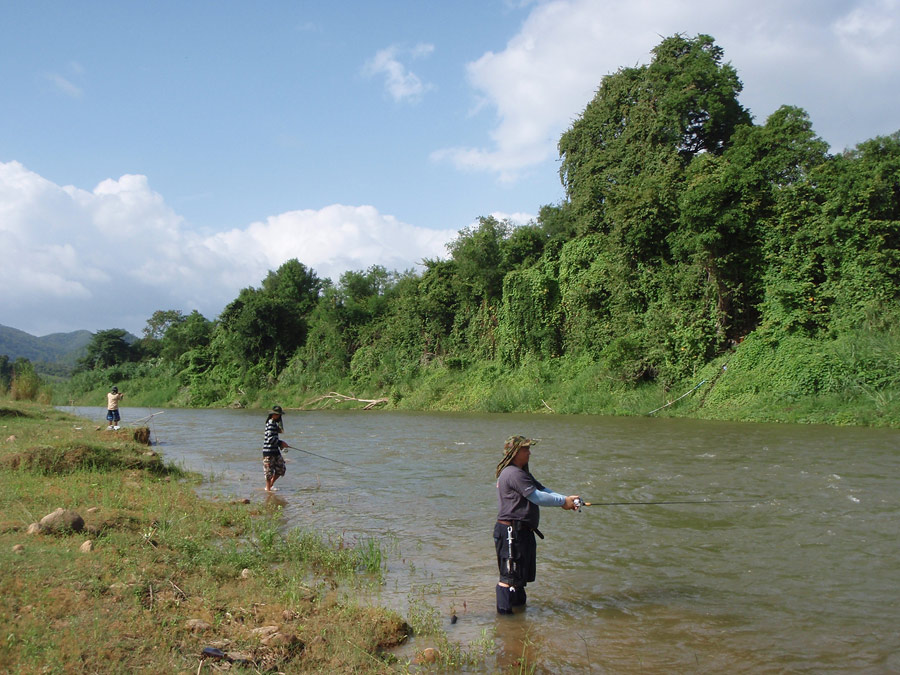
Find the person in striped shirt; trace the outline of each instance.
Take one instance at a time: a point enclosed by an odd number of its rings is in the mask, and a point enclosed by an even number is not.
[[[284,432],[283,419],[283,410],[281,406],[275,404],[269,412],[265,427],[263,449],[263,460],[266,485],[265,490],[269,492],[277,490],[274,486],[275,481],[286,474],[286,466],[280,449],[288,447],[288,444],[279,438],[279,433]]]

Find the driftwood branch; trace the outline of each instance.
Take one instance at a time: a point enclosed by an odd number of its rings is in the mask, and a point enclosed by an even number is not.
[[[363,410],[370,410],[377,406],[388,402],[388,398],[370,399],[364,399],[356,397],[344,395],[337,392],[329,392],[329,393],[318,397],[307,402],[304,407],[310,405],[323,401],[329,401],[341,403],[348,402],[357,402],[364,403]]]

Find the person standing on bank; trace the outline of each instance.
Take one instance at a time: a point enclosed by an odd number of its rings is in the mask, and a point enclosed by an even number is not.
[[[551,491],[535,479],[528,467],[531,448],[537,441],[520,436],[510,436],[504,447],[504,455],[496,470],[499,510],[493,533],[500,577],[496,589],[497,612],[501,614],[511,614],[514,607],[523,607],[526,603],[525,585],[535,580],[536,572],[536,534],[543,539],[543,534],[538,530],[541,506],[558,506],[568,510],[575,510],[577,495],[565,496]]]
[[[281,406],[274,405],[268,415],[265,427],[263,449],[263,460],[266,485],[265,490],[269,492],[275,491],[274,485],[275,481],[286,473],[286,466],[280,449],[288,447],[287,443],[279,439],[279,433],[284,432],[283,417],[283,410]]]
[[[119,404],[120,400],[124,397],[124,393],[119,393],[117,386],[113,386],[107,396],[108,397],[107,416],[108,425],[107,430],[118,430],[120,421]]]

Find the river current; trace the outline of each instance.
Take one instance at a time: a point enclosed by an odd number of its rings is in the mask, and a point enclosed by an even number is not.
[[[495,642],[489,666],[502,671],[525,653],[537,673],[900,673],[900,431],[596,416],[449,414],[375,411],[286,412],[283,441],[342,463],[288,450],[288,468],[275,493],[264,493],[261,458],[264,411],[123,408],[122,425],[149,424],[152,440],[167,460],[212,477],[203,490],[282,506],[288,526],[312,527],[357,541],[375,537],[387,554],[386,581],[364,599],[406,612],[422,599],[434,608],[450,640],[465,645],[487,638]],[[497,509],[494,473],[505,439],[514,433],[541,439],[532,452],[530,470],[550,489],[598,504],[576,512],[542,508],[537,580],[528,587],[528,610],[510,617],[496,615],[494,604],[497,572],[491,533]],[[62,408],[101,423],[105,413],[99,408]],[[413,639],[405,656],[428,645],[425,637]],[[663,501],[702,502],[686,504],[642,504]]]

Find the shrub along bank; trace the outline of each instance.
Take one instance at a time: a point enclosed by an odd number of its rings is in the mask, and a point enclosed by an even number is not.
[[[858,330],[828,341],[799,337],[774,341],[762,331],[753,333],[733,349],[697,369],[690,376],[668,387],[659,382],[630,383],[622,380],[601,363],[588,358],[525,359],[514,367],[490,360],[474,362],[463,368],[438,358],[391,385],[345,377],[311,383],[303,373],[287,372],[270,387],[209,404],[216,407],[231,405],[264,408],[275,402],[290,408],[361,407],[363,402],[319,398],[332,390],[367,400],[383,400],[378,409],[618,415],[653,415],[744,421],[900,427],[900,337],[895,332]],[[60,383],[55,386],[55,403],[104,406],[109,385],[116,382],[128,395],[123,405],[139,407],[189,406],[190,389],[171,386],[175,374],[163,368],[125,380],[121,368],[104,371],[93,371],[92,388],[73,390]]]

